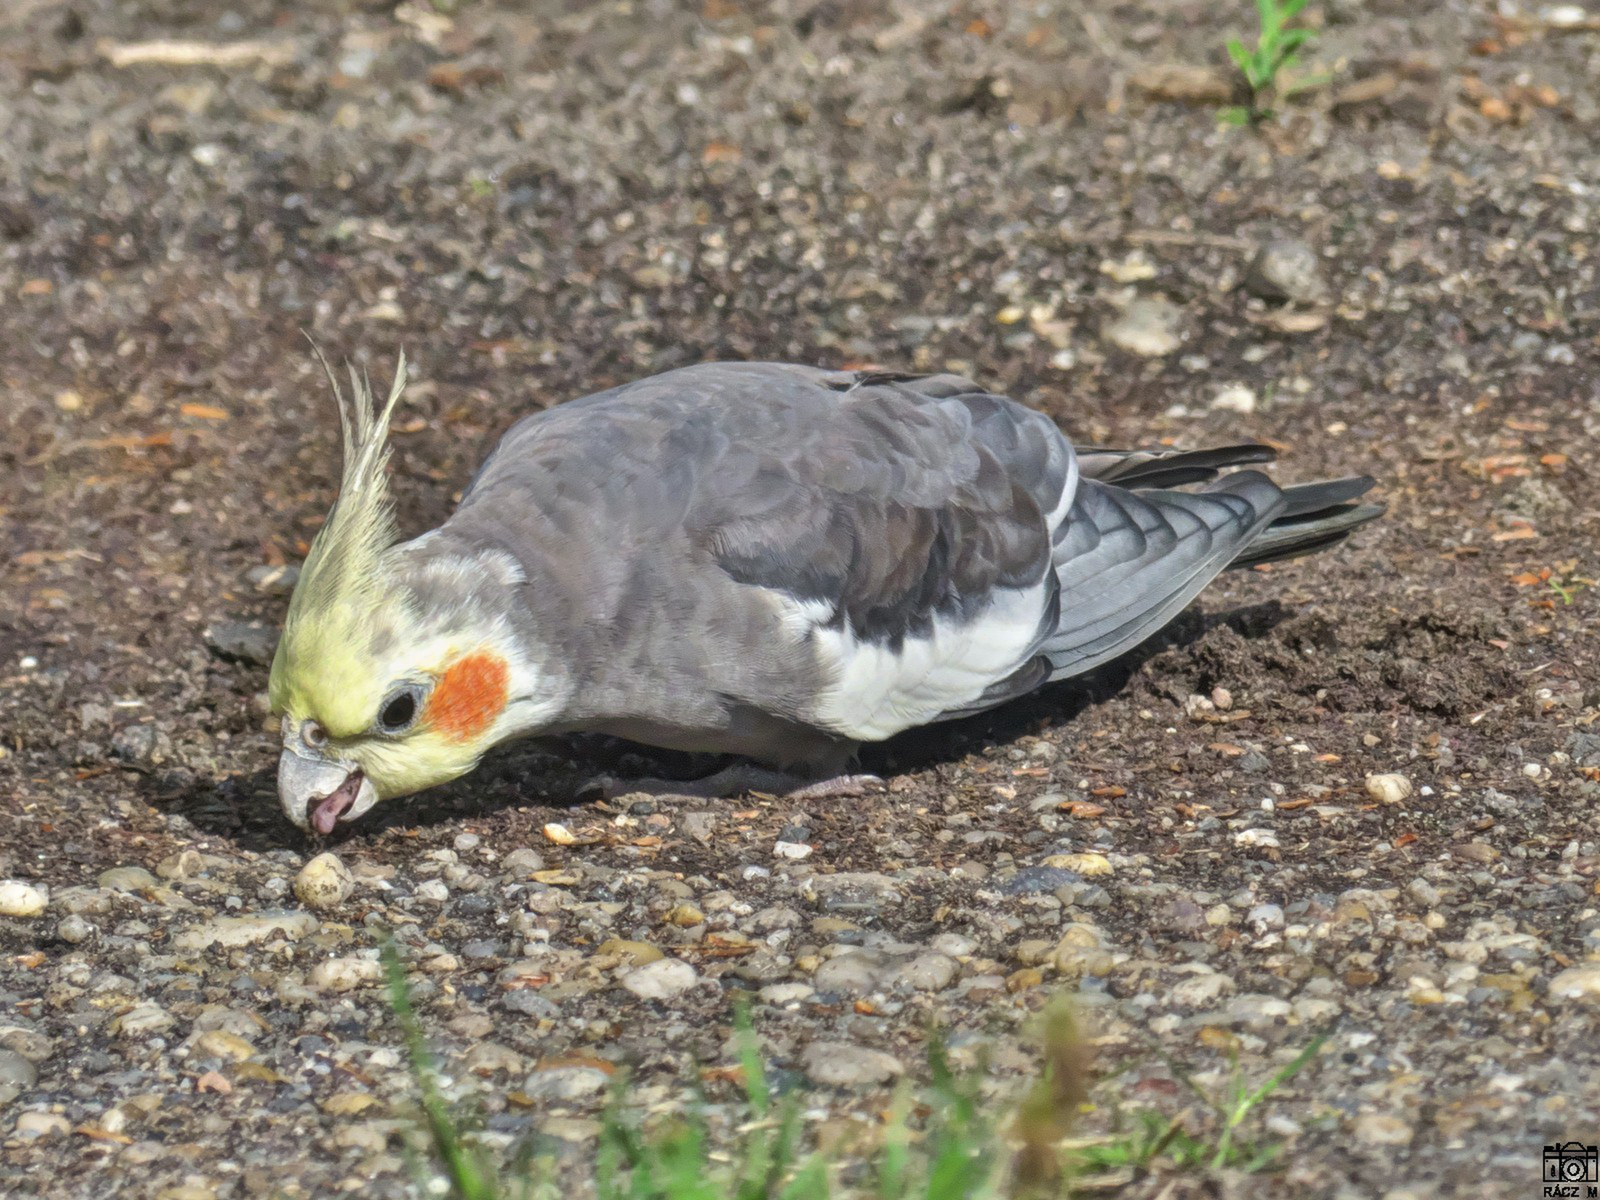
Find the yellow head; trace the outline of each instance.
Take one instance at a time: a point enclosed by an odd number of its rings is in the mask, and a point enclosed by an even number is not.
[[[339,405],[344,442],[344,463],[339,498],[309,551],[272,666],[270,692],[273,711],[283,717],[279,797],[291,822],[324,834],[365,812],[381,799],[404,795],[463,775],[496,742],[513,730],[513,694],[525,672],[504,614],[485,602],[483,585],[520,583],[519,569],[502,554],[489,553],[469,559],[429,552],[427,537],[398,547],[386,477],[388,425],[407,379],[402,356],[388,399],[379,411],[364,380],[351,371],[353,395],[349,405],[329,371]]]

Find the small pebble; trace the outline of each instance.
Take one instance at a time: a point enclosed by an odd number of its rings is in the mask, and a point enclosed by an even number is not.
[[[45,910],[48,900],[48,891],[41,886],[14,880],[0,881],[0,916],[15,918],[31,918],[41,915]]]
[[[341,859],[333,853],[327,852],[316,856],[306,863],[297,874],[293,883],[294,894],[306,907],[316,910],[325,910],[339,907],[348,899],[353,888],[353,878]]]
[[[7,1049],[0,1049],[0,1105],[8,1104],[22,1093],[37,1085],[37,1069],[31,1061],[15,1051]]]
[[[1089,878],[1109,876],[1114,873],[1114,868],[1105,855],[1093,852],[1051,855],[1044,860],[1044,865],[1071,871],[1082,877]]]
[[[530,848],[518,848],[505,855],[501,865],[508,876],[526,879],[534,873],[545,869],[545,860],[539,852]]]
[[[449,899],[449,887],[440,879],[429,879],[418,884],[414,894],[420,899],[436,903],[442,903]]]
[[[758,994],[762,1000],[770,1004],[781,1006],[800,1003],[815,995],[816,989],[808,984],[797,982],[786,982],[767,985],[759,990]]]
[[[1279,238],[1263,244],[1245,271],[1244,286],[1249,293],[1261,299],[1277,302],[1290,301],[1309,303],[1321,299],[1327,291],[1317,253],[1303,241],[1290,238]]]
[[[801,1053],[801,1065],[806,1074],[815,1084],[848,1087],[878,1085],[904,1073],[904,1067],[900,1060],[885,1052],[846,1042],[815,1041]]]
[[[204,640],[213,653],[226,661],[262,666],[271,665],[280,634],[278,627],[261,622],[225,620],[209,625],[204,632]]]
[[[1257,406],[1257,396],[1253,390],[1243,385],[1234,384],[1223,387],[1211,401],[1210,406],[1213,410],[1230,412],[1245,415],[1255,413]]]
[[[271,595],[288,595],[292,593],[300,575],[300,567],[292,565],[260,565],[250,569],[246,574],[246,581],[259,591]]]
[[[678,959],[664,958],[626,972],[620,979],[621,985],[635,996],[648,1000],[665,1000],[694,986],[698,981],[698,974],[690,964]]]
[[[1541,17],[1549,25],[1556,28],[1578,28],[1584,26],[1591,18],[1590,12],[1581,5],[1571,4],[1562,4],[1548,7],[1541,11]]]
[[[1574,1000],[1592,1003],[1600,1000],[1600,963],[1586,963],[1563,970],[1552,979],[1549,988],[1549,994],[1552,999],[1564,1001]]]
[[[134,866],[117,866],[102,872],[97,878],[98,887],[121,892],[137,892],[157,887],[161,882],[154,874],[145,868]]]
[[[1105,339],[1119,348],[1144,357],[1160,357],[1176,351],[1181,345],[1182,310],[1164,299],[1138,299],[1127,305],[1121,314],[1107,325],[1102,333]]]
[[[1251,828],[1239,831],[1233,838],[1235,844],[1242,847],[1253,847],[1271,849],[1280,848],[1281,843],[1275,833],[1269,830]]]
[[[48,1137],[64,1136],[70,1132],[71,1124],[64,1116],[55,1113],[39,1111],[29,1111],[21,1114],[17,1117],[13,1130],[14,1135],[21,1139],[30,1141]]]
[[[325,960],[317,964],[308,975],[307,981],[310,986],[321,991],[343,992],[376,983],[384,977],[384,966],[376,960],[356,957],[340,957]]]
[[[1414,1138],[1414,1131],[1408,1123],[1399,1117],[1382,1113],[1370,1113],[1357,1117],[1352,1123],[1352,1132],[1358,1140],[1370,1145],[1392,1147],[1408,1146]]]
[[[1369,795],[1380,804],[1399,805],[1413,794],[1412,782],[1405,776],[1397,773],[1374,773],[1366,776],[1365,787]]]

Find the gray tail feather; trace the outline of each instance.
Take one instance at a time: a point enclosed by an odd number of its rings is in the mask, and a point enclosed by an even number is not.
[[[1356,476],[1296,485],[1283,489],[1287,507],[1269,526],[1255,537],[1229,564],[1229,568],[1242,568],[1296,558],[1318,552],[1342,541],[1355,529],[1381,516],[1386,511],[1382,504],[1357,504],[1353,502],[1372,488],[1375,482],[1370,476]]]
[[[1284,503],[1282,491],[1262,473],[1245,470],[1226,475],[1197,493],[1160,490],[1130,491],[1095,481],[1083,489],[1065,536],[1086,543],[1080,548],[1063,541],[1058,573],[1062,586],[1059,626],[1040,648],[1051,662],[1053,679],[1080,674],[1138,644],[1176,616],[1231,560],[1234,549],[1258,538]],[[1115,535],[1102,543],[1102,534]]]
[[[1375,485],[1369,477],[1353,477],[1280,488],[1260,472],[1245,470],[1217,477],[1216,467],[1248,462],[1237,455],[1271,450],[1267,447],[1243,446],[1199,453],[1195,462],[1186,454],[1129,464],[1120,452],[1102,452],[1073,506],[1072,516],[1057,532],[1060,593],[1035,656],[970,703],[947,711],[941,719],[970,715],[1031,691],[1046,681],[1079,675],[1131,649],[1168,623],[1220,570],[1296,557],[1331,546],[1384,511],[1381,505],[1352,503]],[[1147,490],[1150,479],[1184,478],[1209,484],[1198,492]],[[1137,492],[1124,489],[1130,474],[1142,485]]]

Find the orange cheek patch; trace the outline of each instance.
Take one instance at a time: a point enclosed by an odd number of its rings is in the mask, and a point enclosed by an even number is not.
[[[485,732],[503,710],[507,701],[509,672],[506,662],[500,656],[486,652],[475,652],[460,658],[445,671],[434,688],[424,714],[426,721],[448,738],[458,741],[472,740]]]

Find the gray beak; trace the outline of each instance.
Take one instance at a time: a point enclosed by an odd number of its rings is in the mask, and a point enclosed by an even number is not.
[[[306,754],[288,747],[281,754],[278,775],[278,786],[280,802],[288,819],[301,829],[326,835],[330,833],[338,822],[352,820],[370,809],[378,798],[371,782],[353,765]]]

